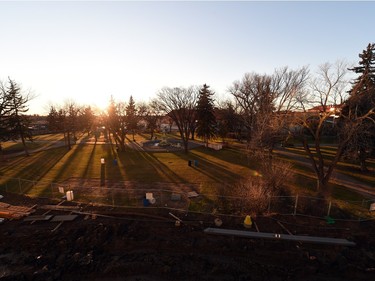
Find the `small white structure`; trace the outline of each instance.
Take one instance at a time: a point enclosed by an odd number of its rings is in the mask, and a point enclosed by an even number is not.
[[[103,158],[101,158],[101,164],[105,164],[105,159]]]
[[[153,196],[153,193],[146,193],[146,198],[150,203],[151,204],[155,204],[156,200]]]
[[[63,193],[65,193],[64,188],[65,187],[58,187],[59,191],[59,193],[65,194]]]
[[[67,191],[66,194],[67,201],[73,201],[74,199],[74,195],[73,191]]]
[[[220,143],[210,143],[209,142],[208,147],[213,149],[216,150],[221,150],[223,147],[224,146]]]
[[[197,192],[193,191],[187,193],[188,198],[194,198],[199,196],[199,194]]]

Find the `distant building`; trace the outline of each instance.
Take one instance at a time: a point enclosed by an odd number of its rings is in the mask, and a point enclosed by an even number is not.
[[[321,106],[316,106],[310,109],[308,109],[308,112],[314,113],[318,113],[323,112],[327,113],[331,112],[334,116],[335,115],[339,113],[340,113],[343,106],[343,104],[339,104],[341,105],[328,105],[324,106],[320,105]]]
[[[29,128],[35,136],[37,134],[42,134],[49,133],[48,128],[48,123],[47,118],[46,116],[32,115],[34,116],[29,116],[30,124],[29,123]]]

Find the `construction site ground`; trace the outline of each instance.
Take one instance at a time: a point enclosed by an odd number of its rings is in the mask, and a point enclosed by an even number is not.
[[[164,280],[352,280],[372,280],[375,275],[375,221],[342,221],[328,222],[324,219],[296,216],[282,216],[275,214],[253,217],[251,229],[243,227],[244,217],[220,217],[222,225],[218,226],[213,222],[217,216],[178,212],[166,209],[117,209],[87,205],[80,205],[70,202],[53,202],[46,199],[38,199],[5,193],[0,201],[11,206],[21,206],[21,215],[16,218],[7,217],[0,225],[0,280]],[[356,246],[347,246],[287,241],[280,239],[252,239],[231,235],[227,236],[207,234],[203,231],[208,227],[213,228],[282,234],[342,238],[354,242]],[[180,225],[176,225],[176,217],[181,220]]]

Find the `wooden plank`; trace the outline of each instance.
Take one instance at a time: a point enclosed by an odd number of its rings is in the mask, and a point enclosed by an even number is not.
[[[277,222],[283,229],[284,230],[290,235],[293,235],[281,222],[277,221]]]
[[[24,217],[24,221],[47,221],[49,220],[54,216],[50,215],[35,215],[33,216],[29,216],[25,218]]]
[[[303,242],[323,244],[341,245],[346,246],[355,246],[355,243],[344,239],[335,238],[321,237],[305,236],[295,235],[281,234],[267,233],[257,232],[245,231],[225,229],[211,228],[207,228],[203,231],[208,234],[215,234],[224,235],[237,236],[251,238],[262,238],[278,240],[289,240],[299,242]]]
[[[253,221],[255,227],[258,233],[259,232],[260,232],[258,227],[255,221]]]
[[[10,218],[12,213],[8,211],[2,210],[0,210],[0,217],[5,218]]]
[[[10,205],[11,204],[0,202],[0,208],[8,208]]]
[[[64,203],[66,201],[64,200],[63,200],[56,205],[58,206]],[[46,215],[51,212],[51,208],[50,210],[48,210],[42,215]],[[35,222],[35,221],[31,221],[30,224],[36,223]]]
[[[54,222],[55,222],[72,221],[78,217],[78,215],[57,215],[59,216],[54,216],[51,221]]]
[[[0,203],[0,217],[5,217],[11,219],[19,219],[25,216],[27,216],[31,214],[31,212],[34,212],[33,208],[38,205],[34,205],[34,206],[30,208],[30,207],[21,206],[13,205],[1,202]]]
[[[53,205],[44,205],[39,207],[40,209],[53,210],[65,210],[67,211],[78,210],[81,208],[78,206],[69,206]]]
[[[61,221],[55,228],[50,231],[53,232],[57,230],[63,223],[63,221]]]

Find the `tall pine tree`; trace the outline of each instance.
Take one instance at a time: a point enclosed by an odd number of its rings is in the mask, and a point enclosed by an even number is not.
[[[30,96],[27,94],[23,94],[20,88],[17,83],[9,78],[9,85],[7,88],[7,96],[8,94],[10,112],[7,125],[7,133],[9,139],[21,139],[25,154],[27,157],[29,154],[28,149],[26,144],[26,140],[32,140],[32,136],[31,132],[29,128],[30,122],[29,118],[26,114],[29,109],[27,103],[29,102]]]
[[[360,59],[358,66],[348,69],[359,75],[353,83],[352,89],[349,92],[350,96],[345,103],[342,111],[342,115],[348,118],[353,118],[360,117],[368,113],[370,110],[375,108],[375,44],[368,44],[367,48],[359,55]],[[357,134],[352,137],[346,148],[346,154],[355,159],[359,160],[362,172],[368,171],[366,163],[367,158],[375,153],[375,115],[374,113],[361,123],[361,127]]]
[[[197,123],[196,132],[197,136],[203,138],[207,146],[208,145],[208,141],[216,135],[216,119],[214,113],[214,108],[213,101],[212,97],[214,93],[210,90],[208,85],[204,84],[202,88],[199,93],[198,101],[196,111],[197,109]]]
[[[133,140],[134,142],[135,140],[134,136],[135,134],[136,129],[137,131],[138,120],[137,115],[137,111],[136,107],[135,102],[132,96],[130,96],[128,106],[127,104],[126,111],[127,130],[132,132]]]

